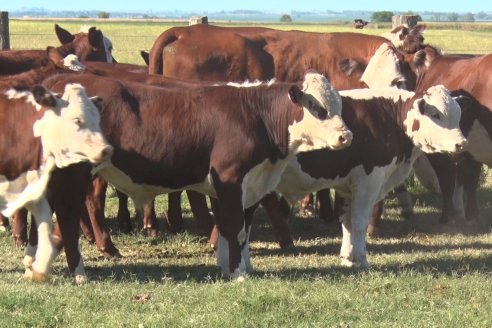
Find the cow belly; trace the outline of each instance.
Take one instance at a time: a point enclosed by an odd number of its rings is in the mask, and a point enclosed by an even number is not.
[[[475,160],[481,163],[483,163],[489,166],[492,166],[492,141],[490,136],[487,132],[483,125],[476,121],[475,121],[470,132],[468,136],[468,144],[465,150],[470,153]]]
[[[136,207],[140,207],[151,202],[156,196],[180,190],[193,190],[213,197],[217,197],[211,181],[211,177],[207,176],[203,182],[183,187],[178,189],[170,188],[165,186],[141,184],[133,182],[132,178],[110,163],[104,163],[93,169],[93,174],[97,174],[110,183],[115,186],[115,188],[128,195],[135,203]]]
[[[46,163],[37,170],[33,170],[25,172],[16,179],[12,181],[7,180],[5,176],[0,175],[0,208],[4,216],[9,217],[19,208],[23,207],[26,203],[37,200],[44,196],[51,172],[55,166],[54,160],[50,158]]]

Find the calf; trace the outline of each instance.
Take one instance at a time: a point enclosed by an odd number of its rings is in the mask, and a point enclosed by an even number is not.
[[[325,149],[299,153],[287,166],[276,190],[290,201],[297,200],[307,193],[331,186],[347,200],[342,215],[343,239],[340,253],[343,265],[367,267],[365,235],[373,205],[407,177],[411,171],[413,162],[423,153],[452,153],[462,151],[467,143],[459,128],[460,107],[443,86],[435,86],[422,93],[416,93],[400,90],[355,90],[341,91],[343,112],[342,117],[354,134],[354,138],[351,147],[335,152]]]
[[[11,216],[18,208],[25,207],[32,212],[36,220],[39,241],[37,250],[27,248],[24,262],[26,266],[26,276],[35,280],[46,280],[50,265],[55,253],[50,240],[52,212],[48,198],[60,200],[59,196],[52,193],[60,189],[69,190],[70,179],[65,182],[58,181],[58,187],[50,187],[51,182],[50,177],[59,169],[67,169],[71,166],[83,162],[99,163],[108,158],[113,148],[107,143],[101,133],[99,125],[99,114],[95,105],[87,96],[83,87],[77,84],[68,84],[62,89],[63,95],[60,99],[41,86],[33,87],[32,92],[20,92],[13,89],[0,93],[0,120],[2,125],[0,143],[0,206],[2,215]],[[71,207],[78,207],[67,199],[67,203],[56,203],[55,208],[60,215],[59,220],[65,220],[64,214],[71,212]],[[84,276],[81,258],[76,268],[71,262],[71,267],[78,277]],[[83,187],[79,192],[85,194]]]
[[[340,97],[323,76],[312,73],[307,73],[302,90],[295,84],[265,84],[249,87],[224,86],[160,88],[138,83],[122,82],[88,74],[60,76],[47,79],[44,83],[57,91],[68,83],[79,82],[86,86],[89,92],[100,93],[104,100],[100,126],[115,149],[111,162],[97,167],[94,171],[120,190],[131,196],[137,207],[149,202],[157,195],[177,190],[190,189],[218,198],[220,212],[216,219],[219,231],[227,242],[219,247],[219,265],[226,276],[240,277],[250,270],[248,241],[249,223],[245,221],[244,210],[260,200],[266,193],[274,189],[284,168],[295,153],[300,151],[329,147],[333,149],[343,148],[349,145],[352,137],[340,117]]]

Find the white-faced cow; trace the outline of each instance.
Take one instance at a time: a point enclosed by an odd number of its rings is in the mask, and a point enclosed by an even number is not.
[[[276,83],[245,87],[226,86],[161,88],[138,83],[122,82],[88,74],[57,76],[46,80],[45,84],[57,91],[67,83],[78,82],[86,86],[89,94],[97,92],[104,100],[101,115],[101,127],[106,137],[115,149],[110,163],[95,167],[95,172],[132,197],[137,206],[149,202],[157,195],[177,190],[190,189],[218,198],[220,210],[217,220],[218,229],[227,242],[218,251],[228,256],[219,257],[219,263],[225,276],[242,277],[250,268],[248,243],[249,223],[245,221],[244,210],[257,202],[267,193],[274,190],[283,170],[289,161],[298,151],[325,148],[340,149],[349,146],[352,138],[351,132],[347,130],[340,116],[341,104],[339,96],[324,77],[318,74],[307,73],[301,90],[297,84]]]
[[[300,153],[290,162],[283,174],[277,190],[290,201],[295,201],[307,193],[325,188],[332,187],[345,198],[344,211],[342,215],[343,239],[340,253],[343,265],[367,267],[365,235],[373,205],[407,177],[411,171],[413,162],[423,153],[455,153],[464,149],[466,141],[459,128],[461,108],[443,86],[435,86],[422,93],[415,93],[398,89],[376,90],[351,90],[341,91],[342,99],[343,119],[354,134],[354,138],[351,147],[335,152],[326,149]]]
[[[52,184],[51,177],[57,170],[63,170],[83,162],[100,163],[111,155],[112,149],[101,133],[99,125],[99,113],[95,105],[87,96],[83,87],[77,84],[69,84],[61,90],[64,95],[60,98],[40,86],[34,87],[32,92],[25,91],[21,92],[11,89],[0,93],[0,120],[2,126],[0,144],[0,208],[3,215],[9,216],[23,206],[33,213],[36,220],[39,243],[37,250],[27,248],[24,263],[26,267],[26,276],[35,280],[46,280],[49,269],[55,253],[50,239],[52,212],[48,199],[52,200],[55,211],[60,215],[59,220],[65,220],[64,214],[70,212],[72,207],[79,209],[84,197],[79,198],[80,205],[70,203],[71,199],[64,199],[68,202],[62,204],[63,195],[55,195],[57,191],[70,189],[72,178],[67,177],[65,182],[58,180],[56,186]],[[81,262],[72,267],[78,278],[85,276]],[[78,190],[83,196],[86,190],[82,187]],[[60,177],[65,173],[56,173]]]

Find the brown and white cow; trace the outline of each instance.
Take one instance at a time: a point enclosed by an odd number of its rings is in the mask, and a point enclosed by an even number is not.
[[[89,27],[83,28],[80,32],[73,34],[62,28],[57,24],[55,24],[55,31],[59,40],[62,45],[56,49],[61,53],[63,58],[70,54],[75,54],[81,60],[93,61],[114,62],[112,55],[112,43],[102,32],[94,27]],[[13,75],[46,65],[49,61],[45,50],[2,50],[0,53],[0,75]]]
[[[58,180],[56,189],[49,188],[51,176],[59,169],[64,169],[83,162],[99,163],[107,158],[112,152],[112,148],[106,141],[101,132],[99,125],[99,113],[95,105],[87,96],[83,87],[77,84],[68,84],[61,90],[63,94],[61,98],[56,96],[41,86],[34,87],[31,92],[11,89],[0,93],[0,118],[2,127],[0,141],[0,208],[3,215],[9,216],[23,206],[33,213],[36,219],[39,243],[37,250],[27,249],[24,261],[26,268],[26,276],[35,280],[45,280],[55,253],[50,239],[52,212],[48,197],[58,203],[54,207],[59,209],[63,220],[63,213],[69,213],[71,207],[78,206],[69,202],[61,205],[59,195],[52,195],[57,190],[71,189]],[[78,277],[85,276],[80,260],[78,267],[73,269]],[[82,188],[80,192],[84,194],[86,189]],[[65,183],[70,184],[70,177]]]
[[[478,185],[481,163],[492,166],[492,100],[490,86],[492,82],[492,54],[471,57],[467,55],[443,55],[435,47],[425,46],[414,54],[409,55],[411,66],[421,81],[419,89],[425,88],[435,84],[440,84],[457,94],[462,94],[472,98],[473,102],[469,110],[469,115],[462,115],[461,127],[469,142],[465,150],[467,155],[462,159],[458,165],[452,163],[450,158],[431,156],[430,159],[438,176],[443,199],[443,209],[441,221],[444,222],[465,216],[468,221],[475,221],[479,219],[479,213],[476,192]],[[455,189],[455,176],[458,180],[458,184],[466,189],[467,203],[464,207],[462,197],[453,196]]]
[[[104,100],[101,115],[101,128],[115,150],[110,163],[96,167],[94,171],[121,190],[130,195],[137,206],[149,202],[157,195],[176,190],[190,189],[216,197],[220,206],[220,212],[217,218],[218,229],[228,243],[218,251],[230,254],[219,263],[225,276],[241,277],[250,269],[248,244],[249,223],[245,221],[244,210],[258,201],[268,192],[274,189],[285,166],[296,152],[327,147],[334,149],[343,148],[349,145],[352,137],[341,119],[340,97],[324,77],[318,74],[308,73],[301,89],[295,84],[264,84],[248,87],[221,86],[180,88],[160,88],[138,83],[122,82],[88,74],[56,76],[44,82],[57,91],[67,83],[77,82],[86,86],[88,91],[100,94]]]
[[[291,202],[301,198],[307,193],[332,187],[345,198],[344,211],[342,215],[343,239],[340,253],[343,265],[367,267],[365,235],[374,204],[381,199],[396,186],[404,181],[411,171],[413,162],[424,153],[455,153],[464,149],[466,141],[459,128],[461,110],[458,104],[443,86],[434,86],[424,92],[416,93],[397,89],[377,90],[364,89],[340,91],[342,98],[343,119],[354,134],[354,138],[351,147],[335,152],[325,149],[299,153],[287,166],[276,190]]]
[[[293,82],[299,81],[307,69],[312,69],[328,77],[334,87],[338,90],[360,88],[365,86],[374,87],[396,86],[414,88],[414,81],[408,79],[410,73],[401,55],[388,40],[382,37],[356,33],[319,33],[296,31],[281,31],[267,28],[249,27],[234,27],[230,28],[207,25],[196,25],[187,27],[174,27],[163,32],[156,40],[149,54],[149,73],[185,79],[213,81],[226,81],[263,80],[273,78],[280,81]],[[175,225],[174,230],[179,230],[180,224],[179,194],[169,194],[169,203],[168,220]],[[293,245],[292,239],[285,228],[283,233],[279,234],[281,245]],[[190,203],[192,210],[199,201],[199,197],[192,196]],[[205,216],[209,211],[195,211]],[[205,204],[203,198],[200,203]]]

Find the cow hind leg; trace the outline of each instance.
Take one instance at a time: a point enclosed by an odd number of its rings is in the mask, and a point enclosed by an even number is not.
[[[119,230],[123,233],[126,234],[132,233],[131,232],[133,228],[128,207],[128,196],[120,191],[116,190],[116,192],[118,200],[118,207],[117,218]]]
[[[182,232],[184,228],[184,223],[182,215],[181,200],[181,190],[176,192],[172,192],[168,194],[168,208],[166,220],[167,225],[170,232],[175,233]]]
[[[0,215],[0,232],[5,232],[10,230],[11,229],[9,221],[9,219],[1,214]]]
[[[273,232],[278,242],[282,252],[290,253],[296,251],[289,227],[286,220],[290,212],[290,207],[284,198],[279,198],[275,191],[264,196],[260,202],[267,214],[272,226]]]
[[[22,208],[17,210],[14,214],[12,219],[13,223],[12,234],[14,242],[16,246],[21,247],[27,245],[28,239],[28,227],[27,222],[28,212],[26,208]]]
[[[479,209],[477,195],[477,191],[479,187],[480,181],[481,170],[482,164],[477,162],[470,158],[465,158],[467,159],[459,163],[458,168],[458,178],[463,186],[463,188],[465,199],[465,207],[464,209],[466,222],[479,222]]]

